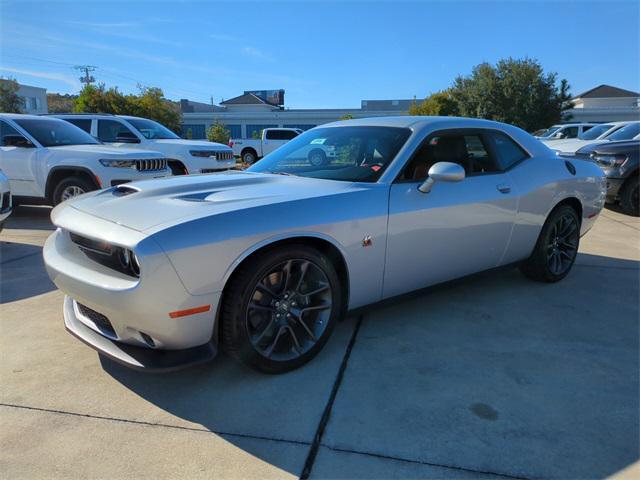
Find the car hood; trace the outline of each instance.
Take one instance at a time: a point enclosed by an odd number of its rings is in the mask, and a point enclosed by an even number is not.
[[[138,159],[143,158],[158,158],[164,156],[159,152],[148,150],[112,147],[100,144],[94,145],[70,145],[50,147],[52,151],[59,152],[67,152],[77,154],[97,154],[109,158],[113,157],[122,158],[134,158]]]
[[[220,143],[205,141],[198,140],[178,139],[159,139],[157,140],[152,141],[160,145],[181,146],[188,147],[200,147],[197,149],[203,150],[207,149],[211,150],[224,149],[230,149],[227,145],[220,144]]]
[[[345,192],[355,188],[353,183],[300,177],[232,171],[216,174],[183,176],[129,183],[97,192],[89,193],[63,203],[60,208],[71,207],[98,217],[141,232],[150,233],[175,224],[207,216],[278,203]]]

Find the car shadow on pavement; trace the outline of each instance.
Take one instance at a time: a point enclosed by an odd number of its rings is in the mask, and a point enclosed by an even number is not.
[[[17,205],[14,208],[12,213],[6,223],[5,228],[10,230],[15,229],[44,230],[53,231],[55,228],[51,222],[50,217],[52,208],[48,206],[28,205]]]
[[[345,452],[360,452],[379,456],[511,476],[560,477],[610,476],[638,458],[638,261],[581,254],[574,269],[565,281],[555,284],[534,283],[511,270],[486,273],[414,294],[366,312],[322,445]],[[175,416],[217,434],[260,459],[298,476],[301,464],[266,447],[262,441],[246,445],[246,438],[263,439],[309,448],[355,324],[355,317],[340,324],[324,352],[306,367],[284,375],[265,375],[250,371],[222,354],[211,364],[167,374],[146,374],[130,370],[102,357],[102,367],[111,377],[149,402]],[[375,477],[375,471],[342,471],[343,477]]]
[[[0,304],[12,302],[24,299],[52,291],[56,288],[47,275],[42,256],[42,247],[35,245],[1,241],[0,246]]]

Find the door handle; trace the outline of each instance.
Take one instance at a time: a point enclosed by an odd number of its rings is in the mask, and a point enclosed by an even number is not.
[[[499,184],[498,186],[497,184],[497,188],[501,193],[505,194],[510,193],[511,189],[511,186],[507,184]]]

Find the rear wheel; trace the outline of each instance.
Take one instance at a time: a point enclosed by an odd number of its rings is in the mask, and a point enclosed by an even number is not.
[[[640,182],[638,176],[627,180],[623,186],[620,196],[620,204],[623,212],[628,215],[639,216],[640,214],[640,203],[639,188]]]
[[[92,183],[81,177],[73,176],[61,180],[55,188],[53,192],[52,200],[54,206],[72,198],[96,189]]]
[[[311,151],[308,155],[308,160],[311,165],[316,166],[321,166],[327,164],[327,158],[325,152],[319,149],[316,149]]]
[[[246,150],[242,152],[242,159],[244,163],[251,165],[256,162],[257,158],[257,154],[252,150]]]
[[[266,373],[281,373],[297,368],[308,362],[323,348],[342,310],[342,298],[340,284],[335,268],[325,256],[313,248],[303,245],[289,245],[268,252],[243,266],[234,276],[224,298],[222,321],[222,338],[225,349],[233,356],[253,368]]]
[[[528,277],[538,281],[551,282],[556,282],[564,278],[570,271],[575,261],[579,246],[580,234],[580,223],[578,215],[570,205],[562,205],[551,212],[544,225],[532,254],[520,267],[522,272]]]

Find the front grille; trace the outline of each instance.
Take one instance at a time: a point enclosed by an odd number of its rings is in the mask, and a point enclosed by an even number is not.
[[[167,168],[167,159],[150,159],[146,160],[136,160],[136,167],[138,171],[159,171],[163,170]]]
[[[79,312],[85,317],[94,323],[95,327],[103,333],[110,336],[115,337],[117,336],[110,321],[106,316],[87,307],[77,302],[76,302]]]
[[[233,152],[230,150],[195,150],[190,152],[192,156],[210,158],[214,160],[220,161],[224,161],[231,160],[234,158]]]
[[[2,196],[0,210],[1,213],[3,213],[11,208],[11,196],[10,192],[5,192]]]

